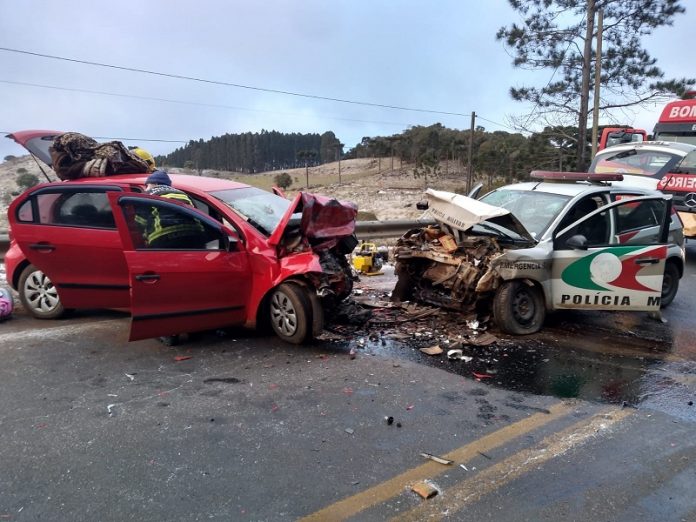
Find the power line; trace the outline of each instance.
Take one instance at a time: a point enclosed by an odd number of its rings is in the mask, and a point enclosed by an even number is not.
[[[176,74],[116,65],[46,54],[11,48],[0,47],[0,51],[10,52],[38,57],[112,69],[152,75],[163,77],[193,81],[203,83],[233,87],[244,89],[305,98],[332,101],[342,103],[400,110],[416,112],[449,115],[454,116],[469,117],[470,114],[415,108],[353,100],[274,89],[253,86],[235,83]]]
[[[126,98],[170,103],[187,105],[198,106],[264,113],[271,114],[293,116],[301,116],[298,113],[271,111],[219,104],[206,103],[146,96],[117,93],[85,89],[64,87],[58,86],[0,79],[0,83],[12,85],[25,86],[65,91]],[[405,123],[365,120],[346,118],[327,116],[321,118],[362,123],[369,123],[400,126],[405,127],[409,125]]]

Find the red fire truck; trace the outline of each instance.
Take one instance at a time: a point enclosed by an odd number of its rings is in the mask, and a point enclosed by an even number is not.
[[[692,91],[687,94],[689,98],[671,102],[667,104],[663,110],[659,119],[653,130],[653,141],[683,142],[696,145],[696,91]]]

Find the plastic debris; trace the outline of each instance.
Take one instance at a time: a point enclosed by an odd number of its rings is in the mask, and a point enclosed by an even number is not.
[[[107,404],[107,409],[109,416],[113,416],[113,408],[117,405],[115,404],[109,404],[108,406]]]
[[[462,349],[454,349],[447,352],[448,359],[453,360],[460,360],[467,363],[472,361],[474,357],[463,355]]]
[[[187,360],[192,359],[192,356],[175,356],[174,359],[174,361],[178,362]]]
[[[354,434],[354,430],[351,428],[346,428],[344,431],[349,434]]]
[[[442,353],[443,353],[443,349],[438,345],[436,345],[429,347],[421,348],[420,351],[428,355],[438,355]]]
[[[349,354],[351,360],[352,360],[356,358],[356,352],[355,348],[351,348]]]
[[[454,462],[451,460],[442,458],[435,455],[423,452],[419,454],[423,457],[438,463],[445,465],[450,465]]]
[[[425,481],[423,481],[412,485],[411,490],[419,495],[424,499],[428,499],[433,497],[437,495],[438,491],[433,485]]]
[[[135,378],[133,374],[124,373],[126,374],[124,375],[130,379],[130,381],[134,381]]]
[[[493,378],[493,376],[488,374],[473,372],[472,373],[472,374],[476,379],[481,380],[486,379]]]
[[[385,418],[386,422],[388,425],[392,425],[394,422],[394,417],[390,416],[386,417]]]

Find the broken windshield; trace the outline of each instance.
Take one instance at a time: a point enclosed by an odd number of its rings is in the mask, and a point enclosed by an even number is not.
[[[212,192],[211,195],[224,203],[235,211],[266,236],[270,236],[277,226],[290,205],[291,201],[264,190],[253,187],[239,188]]]
[[[525,191],[500,189],[483,196],[480,200],[489,204],[507,209],[516,217],[535,239],[541,236],[554,219],[562,210],[570,198],[570,196],[533,191]]]

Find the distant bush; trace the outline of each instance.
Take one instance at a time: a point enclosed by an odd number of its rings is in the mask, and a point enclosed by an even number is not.
[[[292,185],[293,181],[291,176],[288,173],[284,172],[279,174],[274,177],[274,183],[280,188],[284,190],[288,188]]]
[[[39,179],[36,175],[25,172],[25,173],[19,175],[16,180],[16,183],[20,188],[25,189],[31,188],[39,183]]]
[[[19,175],[26,174],[28,172],[26,168],[21,167],[17,169],[16,172]]]
[[[17,159],[16,156],[12,155],[8,155],[4,157],[4,161],[11,161]]]

